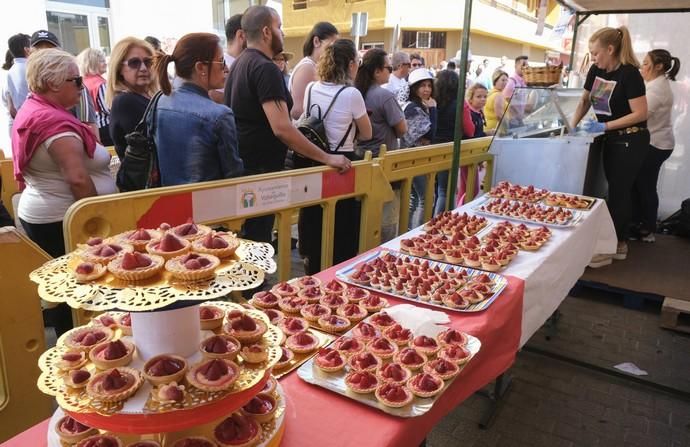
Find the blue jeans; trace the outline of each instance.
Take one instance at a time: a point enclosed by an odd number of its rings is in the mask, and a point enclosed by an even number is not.
[[[424,223],[424,207],[426,186],[426,176],[418,176],[413,178],[410,198],[409,219],[408,229],[412,229],[418,227]]]
[[[435,202],[433,213],[434,217],[435,216],[445,211],[447,198],[447,192],[449,177],[449,171],[442,171],[437,173],[436,179]]]

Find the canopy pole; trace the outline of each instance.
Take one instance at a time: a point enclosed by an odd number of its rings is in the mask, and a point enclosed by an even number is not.
[[[579,12],[575,12],[575,23],[573,33],[573,38],[571,44],[571,51],[570,56],[568,73],[569,77],[572,72],[577,42],[578,33],[578,29],[582,23],[589,18],[591,14],[587,13],[583,14]]]
[[[465,0],[464,20],[463,25],[461,49],[460,71],[456,111],[456,117],[454,137],[453,157],[450,174],[450,183],[447,195],[447,200],[446,209],[451,210],[455,208],[455,197],[459,172],[461,145],[462,136],[464,131],[463,126],[465,87],[466,83],[469,47],[472,6],[473,0]]]

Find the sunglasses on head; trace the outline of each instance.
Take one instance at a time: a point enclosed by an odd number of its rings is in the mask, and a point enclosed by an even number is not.
[[[125,64],[130,68],[134,70],[139,70],[143,62],[147,69],[151,68],[153,62],[153,58],[147,57],[142,59],[142,58],[133,57],[122,62]]]
[[[83,87],[83,80],[82,76],[76,76],[76,77],[65,79],[65,82],[74,82],[76,87],[79,89],[82,89]]]

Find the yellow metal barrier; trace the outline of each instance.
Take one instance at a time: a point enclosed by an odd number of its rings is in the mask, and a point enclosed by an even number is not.
[[[40,392],[36,386],[39,373],[38,358],[45,350],[43,323],[40,302],[35,284],[29,280],[29,273],[51,258],[32,242],[15,230],[6,228],[0,231],[0,295],[0,382],[0,443],[50,416],[52,399]]]
[[[14,178],[13,166],[12,159],[6,159],[0,150],[0,177],[2,181],[2,185],[0,194],[0,198],[13,219],[15,218],[14,211],[12,204],[12,199],[13,195],[19,192],[17,183]]]
[[[433,211],[434,186],[437,173],[451,168],[453,153],[453,143],[446,143],[392,151],[382,150],[378,159],[387,180],[391,183],[401,182],[401,198],[409,197],[411,193],[412,179],[417,176],[426,176],[427,182],[424,204],[424,221],[429,220]],[[478,191],[474,191],[474,184],[479,165],[485,161],[487,170],[484,180],[484,190],[491,186],[493,171],[493,156],[488,153],[491,137],[484,137],[476,139],[462,141],[461,150],[460,166],[469,168],[466,192],[466,201],[474,198]],[[401,203],[400,209],[399,226],[400,232],[406,231],[409,221],[409,208],[406,203]]]

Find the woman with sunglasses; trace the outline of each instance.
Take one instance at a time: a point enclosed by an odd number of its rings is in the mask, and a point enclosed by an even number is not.
[[[381,144],[386,144],[387,150],[393,150],[398,149],[398,138],[405,134],[407,127],[405,117],[394,93],[383,88],[382,85],[388,82],[392,71],[392,67],[388,59],[387,53],[381,49],[370,49],[364,55],[355,80],[355,86],[363,96],[372,127],[372,139],[365,141],[358,141],[357,150],[362,154],[367,150],[371,150],[374,156],[378,156]]]
[[[66,211],[75,201],[87,197],[118,192],[109,172],[110,155],[107,150],[97,142],[94,134],[90,127],[82,123],[68,111],[79,102],[84,85],[74,57],[64,51],[56,49],[46,49],[31,54],[27,63],[27,80],[30,94],[15,118],[12,130],[12,147],[15,178],[23,189],[17,210],[20,221],[28,236],[51,256],[57,257],[65,254],[62,223]],[[68,306],[60,305],[46,316],[54,320],[46,322],[54,326],[58,336],[71,327],[71,313]]]
[[[113,49],[110,60],[110,69],[108,75],[106,95],[106,104],[111,110],[110,133],[118,157],[122,160],[127,146],[125,136],[133,131],[143,115],[151,97],[158,87],[151,69],[155,52],[148,42],[134,37],[127,37],[118,42]]]
[[[217,35],[206,33],[192,33],[184,36],[178,41],[172,54],[161,56],[154,68],[160,81],[163,94],[157,104],[153,116],[155,121],[147,123],[156,144],[162,186],[193,183],[235,177],[243,174],[244,166],[238,152],[237,134],[233,112],[229,107],[216,103],[209,98],[208,91],[224,87],[228,70],[225,64],[220,40]],[[167,75],[168,65],[173,62],[177,77],[182,80],[182,85],[173,91]]]

